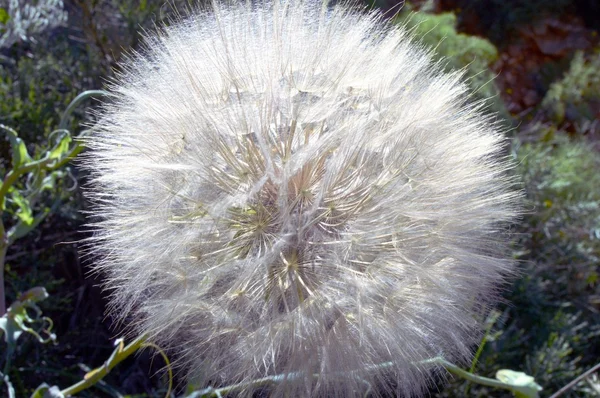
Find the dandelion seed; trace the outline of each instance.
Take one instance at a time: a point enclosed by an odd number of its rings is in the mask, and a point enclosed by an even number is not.
[[[175,352],[179,362],[196,386],[226,385],[278,374],[294,375],[269,389],[275,396],[359,396],[371,385],[376,392],[419,396],[432,381],[434,369],[422,361],[441,355],[452,361],[467,361],[480,334],[479,321],[513,266],[506,252],[505,229],[517,216],[518,198],[505,171],[512,166],[501,154],[503,136],[477,104],[471,104],[459,73],[445,74],[402,28],[387,25],[377,13],[365,14],[348,8],[294,0],[269,3],[218,6],[166,28],[158,36],[148,38],[144,55],[134,55],[111,88],[115,100],[103,106],[84,163],[93,176],[89,197],[95,202],[93,248],[103,256],[96,268],[104,272],[112,295],[110,314],[130,322],[137,331]]]

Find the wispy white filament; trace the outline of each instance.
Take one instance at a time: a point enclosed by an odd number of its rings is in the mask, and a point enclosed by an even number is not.
[[[134,56],[111,89],[116,98],[102,108],[85,162],[94,177],[90,196],[95,203],[95,248],[103,257],[97,267],[107,275],[106,285],[112,292],[112,314],[131,321],[136,330],[173,349],[197,386],[220,385],[290,372],[303,375],[268,389],[273,395],[346,397],[363,394],[370,383],[375,393],[420,394],[431,380],[431,370],[418,362],[440,355],[453,362],[467,359],[480,331],[478,321],[513,266],[505,252],[505,228],[515,217],[518,197],[505,173],[510,164],[501,156],[503,137],[475,105],[470,104],[459,74],[444,74],[427,53],[400,28],[385,24],[377,14],[362,14],[344,7],[295,0],[216,6],[179,23],[148,39],[145,54]],[[373,366],[390,360],[393,366],[382,369]]]

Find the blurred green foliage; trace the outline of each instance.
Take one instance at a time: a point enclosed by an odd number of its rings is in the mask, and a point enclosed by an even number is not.
[[[598,274],[598,269],[600,258],[600,172],[600,154],[584,141],[571,140],[564,135],[549,128],[540,141],[523,145],[519,149],[519,170],[524,180],[528,198],[535,212],[525,219],[529,239],[525,241],[529,259],[543,265],[537,273],[553,282],[544,289],[551,293],[553,299],[562,302],[577,300],[577,307],[584,309],[585,305],[594,305],[588,301],[600,293]],[[540,270],[545,270],[547,274],[541,274]]]
[[[465,79],[474,93],[476,100],[486,100],[489,110],[500,115],[506,122],[510,117],[499,95],[499,91],[494,82],[494,74],[488,67],[498,58],[498,52],[492,43],[485,39],[457,32],[456,26],[457,22],[456,16],[452,13],[433,14],[421,11],[414,11],[410,4],[406,4],[397,18],[397,22],[413,31],[423,44],[435,49],[435,56],[439,59],[443,59],[445,70],[463,70],[465,74]]]
[[[542,108],[551,118],[559,126],[565,123],[577,124],[578,129],[587,130],[597,117],[600,113],[600,53],[594,54],[586,60],[583,52],[579,51],[574,56],[569,69],[561,80],[556,82],[551,85],[542,103]]]
[[[522,176],[530,209],[521,226],[524,268],[526,276],[517,282],[510,300],[514,303],[512,327],[515,328],[515,349],[525,353],[526,369],[551,391],[556,390],[596,363],[600,348],[597,343],[600,332],[600,318],[598,314],[600,291],[598,276],[600,261],[600,154],[586,141],[568,138],[566,133],[556,132],[554,127],[542,127],[537,141],[517,146],[518,173]],[[526,343],[527,350],[517,346],[518,342]],[[587,395],[584,389],[579,394]]]
[[[0,123],[17,129],[20,135],[29,146],[29,150],[35,155],[48,143],[48,137],[52,130],[58,123],[59,116],[73,99],[87,87],[100,86],[99,77],[93,75],[101,71],[81,48],[71,46],[65,38],[57,38],[44,46],[40,44],[24,49],[22,55],[11,58],[9,62],[0,62],[0,99]],[[6,159],[10,159],[7,146],[2,146],[1,158],[5,160],[0,166],[0,171],[3,175],[7,166]],[[68,127],[75,128],[84,118],[84,111],[79,109]]]

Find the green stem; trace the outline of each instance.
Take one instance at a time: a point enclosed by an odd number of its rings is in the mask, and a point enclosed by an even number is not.
[[[18,179],[21,175],[28,173],[38,167],[45,167],[49,165],[54,159],[50,159],[48,156],[39,160],[30,162],[15,170],[12,170],[7,173],[1,186],[0,187],[0,209],[3,209],[6,196],[10,188]]]
[[[107,92],[102,90],[89,90],[81,93],[74,99],[70,103],[64,113],[60,121],[58,129],[61,130],[67,130],[68,120],[71,115],[77,106],[83,101],[91,97],[101,97],[111,95]]]
[[[485,333],[478,348],[472,361],[471,368],[470,366],[469,372],[474,374],[479,358],[483,352],[485,346],[489,335],[500,314],[500,313],[494,310],[489,316],[486,322],[487,326],[485,330]],[[467,382],[465,388],[465,396],[467,396],[470,388],[470,382]]]
[[[444,367],[448,372],[464,379],[481,385],[513,391],[515,390],[515,387],[512,385],[504,383],[498,380],[479,376],[462,369],[440,357],[430,360],[434,363],[437,363]]]
[[[101,366],[86,374],[83,380],[61,391],[61,394],[66,397],[76,394],[94,385],[107,375],[114,367],[137,351],[140,348],[144,345],[146,339],[145,335],[139,337],[125,347],[123,347],[123,342],[121,341],[109,359]]]
[[[479,346],[473,359],[471,366],[469,370],[471,373],[475,372],[479,357],[480,357],[487,342],[487,339],[491,331],[492,326],[493,328],[493,323],[490,322],[488,327],[486,328],[485,333]]]

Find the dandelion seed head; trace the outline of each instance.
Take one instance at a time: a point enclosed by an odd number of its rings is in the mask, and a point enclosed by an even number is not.
[[[506,172],[512,165],[502,156],[503,136],[494,123],[470,99],[459,73],[444,73],[427,52],[402,29],[383,22],[379,15],[307,1],[215,5],[210,12],[199,12],[147,39],[144,53],[133,55],[110,89],[115,97],[101,108],[84,162],[93,179],[88,195],[95,205],[93,248],[103,256],[96,267],[104,273],[112,301],[110,313],[128,321],[136,331],[173,350],[179,362],[198,386],[238,383],[276,374],[298,375],[272,387],[274,395],[362,396],[368,386],[404,395],[420,395],[431,381],[436,370],[422,361],[438,356],[460,362],[470,358],[472,346],[480,336],[480,320],[514,266],[506,254],[506,228],[517,216],[519,196]]]

